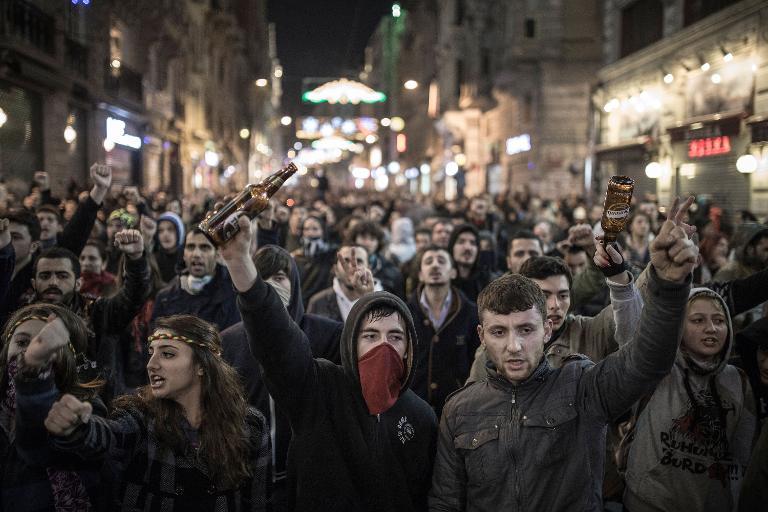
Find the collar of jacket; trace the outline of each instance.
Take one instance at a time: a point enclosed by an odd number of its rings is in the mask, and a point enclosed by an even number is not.
[[[535,388],[545,381],[547,377],[553,370],[543,354],[542,357],[536,369],[523,382],[516,384],[512,383],[499,373],[489,358],[486,367],[489,377],[489,382],[496,387],[506,391]]]
[[[573,315],[567,314],[566,318],[560,328],[553,332],[550,338],[544,345],[544,353],[546,354],[548,350],[559,338],[567,329],[573,320]]]

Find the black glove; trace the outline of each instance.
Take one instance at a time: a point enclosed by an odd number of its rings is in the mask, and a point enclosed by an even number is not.
[[[614,262],[610,254],[606,251],[610,265],[606,267],[598,267],[606,278],[609,278],[618,275],[627,270],[627,265],[622,255],[622,252],[618,245],[614,242],[609,245],[614,248],[621,258],[621,262],[617,263]]]

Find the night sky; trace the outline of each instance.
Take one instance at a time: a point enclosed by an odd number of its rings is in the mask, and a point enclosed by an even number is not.
[[[334,77],[345,76],[355,78],[354,74],[361,70],[364,58],[364,48],[382,16],[391,12],[392,0],[268,0],[268,19],[276,25],[278,57],[284,69],[283,111],[289,114],[296,114],[300,99],[302,77]]]

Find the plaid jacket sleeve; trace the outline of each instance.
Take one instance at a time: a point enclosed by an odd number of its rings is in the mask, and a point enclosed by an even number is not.
[[[271,457],[270,432],[264,416],[254,408],[249,408],[248,420],[249,433],[253,448],[251,452],[251,462],[252,478],[250,482],[250,512],[262,512],[266,510],[269,479],[269,469]]]
[[[138,448],[146,439],[147,434],[146,421],[142,414],[136,410],[118,410],[113,420],[96,416],[92,416],[87,424],[80,426],[68,436],[60,437],[52,437],[52,444],[56,449],[77,455],[86,460],[107,457],[119,464],[129,462]]]

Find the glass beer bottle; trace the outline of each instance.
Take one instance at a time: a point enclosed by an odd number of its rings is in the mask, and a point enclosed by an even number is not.
[[[298,169],[294,163],[290,163],[288,166],[269,176],[257,185],[251,184],[247,185],[244,190],[223,207],[208,214],[202,222],[200,222],[199,227],[210,241],[217,246],[221,245],[232,238],[239,230],[238,220],[241,215],[253,217],[262,212],[268,205],[269,200]]]
[[[634,185],[633,179],[627,176],[612,176],[608,184],[603,209],[603,215],[601,221],[601,226],[604,232],[604,243],[607,244],[615,242],[620,234],[624,229],[629,216],[630,208]]]

